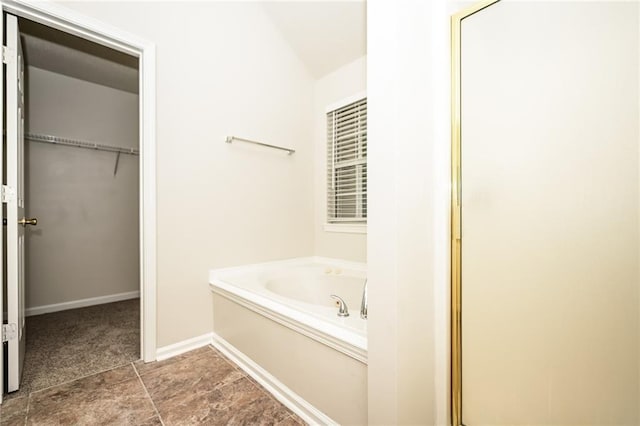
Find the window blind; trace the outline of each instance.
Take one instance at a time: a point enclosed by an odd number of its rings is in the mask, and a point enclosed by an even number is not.
[[[327,223],[366,223],[367,213],[367,100],[364,98],[327,113],[327,184]]]

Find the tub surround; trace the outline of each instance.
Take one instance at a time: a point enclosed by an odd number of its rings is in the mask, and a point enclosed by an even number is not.
[[[366,265],[332,259],[310,257],[210,271],[210,286],[213,293],[214,327],[213,344],[306,421],[316,423],[367,424],[367,354],[366,321],[359,317],[361,291],[366,277]],[[336,294],[344,298],[349,307],[350,316],[344,319],[337,316],[337,308],[326,293]]]
[[[214,270],[210,271],[210,286],[212,291],[253,311],[350,356],[366,364],[367,360],[366,321],[360,318],[359,312],[363,286],[366,278],[366,264],[320,257],[308,257]],[[331,294],[336,294],[346,301],[351,314],[347,317],[337,317],[337,308],[330,297]],[[300,284],[298,292],[294,293],[296,280]]]

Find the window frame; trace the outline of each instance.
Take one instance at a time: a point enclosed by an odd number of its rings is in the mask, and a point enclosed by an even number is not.
[[[337,222],[331,222],[329,218],[328,206],[329,196],[329,187],[330,183],[326,177],[331,167],[328,163],[328,153],[330,148],[329,144],[332,143],[326,136],[328,132],[326,119],[328,114],[353,103],[366,99],[368,104],[367,91],[362,91],[355,94],[330,104],[326,106],[325,111],[324,141],[325,143],[324,152],[326,161],[324,171],[325,175],[324,196],[324,222],[323,229],[327,232],[367,234],[367,221],[368,217],[362,222],[347,222],[343,223]],[[362,177],[359,174],[358,178]],[[360,209],[360,206],[355,207]]]

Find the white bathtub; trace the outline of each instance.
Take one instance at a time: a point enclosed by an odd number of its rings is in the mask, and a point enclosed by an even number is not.
[[[210,284],[212,291],[247,308],[339,351],[366,364],[367,356],[366,320],[360,319],[360,307],[363,288],[366,277],[366,264],[318,257],[309,257],[220,269],[210,271]],[[350,315],[346,317],[338,317],[336,302],[330,297],[331,293],[340,296],[347,304]]]

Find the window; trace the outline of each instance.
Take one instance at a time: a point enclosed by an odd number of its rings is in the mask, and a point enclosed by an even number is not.
[[[360,224],[365,225],[367,220],[367,101],[365,97],[336,109],[330,110],[327,114],[327,220],[328,224]]]

